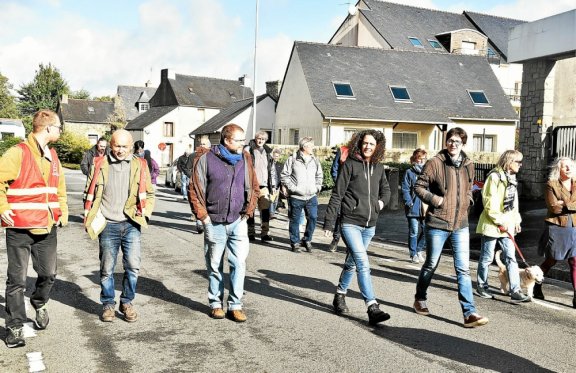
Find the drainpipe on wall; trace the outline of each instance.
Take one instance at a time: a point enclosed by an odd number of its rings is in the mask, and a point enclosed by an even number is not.
[[[327,131],[327,141],[326,146],[330,146],[331,141],[331,124],[332,120],[330,117],[329,120]]]

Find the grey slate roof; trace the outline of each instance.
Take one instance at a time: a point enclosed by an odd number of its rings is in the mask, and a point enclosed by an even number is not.
[[[252,97],[247,99],[236,101],[200,126],[189,134],[193,136],[218,132],[223,126],[229,123],[234,118],[240,114],[245,110],[249,109],[253,103]],[[258,103],[268,96],[267,93],[256,97],[257,103]]]
[[[139,130],[143,129],[149,125],[172,111],[178,107],[176,106],[163,106],[161,107],[152,107],[148,110],[144,112],[134,119],[129,122],[128,123],[125,128],[127,130]]]
[[[153,87],[149,87],[127,86],[119,85],[117,88],[117,96],[121,98],[127,122],[137,117],[139,114],[136,104],[144,93],[148,97],[152,97],[156,91],[157,88]]]
[[[23,127],[23,123],[21,119],[4,118],[0,118],[0,125],[12,126],[19,127]]]
[[[488,37],[491,42],[503,56],[506,60],[508,53],[508,36],[510,29],[520,24],[526,23],[525,21],[499,17],[478,13],[468,11],[464,11],[464,15],[475,25],[477,29]]]
[[[429,44],[428,39],[436,40],[435,35],[462,29],[476,29],[467,19],[460,14],[409,6],[374,0],[363,0],[371,10],[359,10],[390,45],[394,49],[398,49],[413,50],[417,48],[412,45],[408,38],[411,37],[417,37],[423,45],[425,50],[430,51],[438,51]]]
[[[83,99],[68,99],[68,103],[60,103],[59,107],[63,120],[69,122],[92,123],[107,123],[109,117],[114,111],[114,102],[89,100]]]
[[[313,103],[324,117],[390,121],[440,123],[449,123],[451,118],[503,119],[514,120],[517,116],[485,57],[407,51],[387,50],[377,48],[351,47],[300,42],[295,42],[293,52],[299,56]],[[350,83],[355,95],[356,99],[337,99],[332,81]],[[389,90],[389,85],[405,86],[412,98],[412,103],[395,102]],[[474,107],[466,89],[484,91],[490,103],[490,107]]]
[[[204,108],[223,108],[229,106],[232,102],[253,96],[251,88],[242,86],[240,81],[236,80],[231,80],[175,74],[175,79],[163,79],[155,95],[151,98],[150,102],[151,106],[170,106],[174,105],[199,107]]]

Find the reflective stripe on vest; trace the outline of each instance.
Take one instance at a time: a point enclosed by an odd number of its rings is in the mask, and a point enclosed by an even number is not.
[[[52,216],[54,223],[57,223],[62,214],[57,194],[59,181],[59,163],[57,155],[54,149],[50,149],[51,155],[50,173],[47,184],[42,175],[40,168],[35,160],[31,150],[27,144],[22,143],[18,145],[22,150],[23,154],[20,172],[18,176],[10,185],[6,192],[7,200],[14,214],[13,218],[15,224],[9,228],[22,228],[26,229],[35,228],[47,228],[49,223],[49,217]],[[3,221],[1,226],[8,227]]]

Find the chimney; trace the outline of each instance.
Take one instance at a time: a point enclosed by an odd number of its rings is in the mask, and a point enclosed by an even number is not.
[[[266,82],[266,93],[272,98],[276,101],[278,101],[280,91],[282,83],[279,79],[275,81],[270,81]]]
[[[61,101],[62,104],[68,104],[68,94],[62,94]]]
[[[246,86],[247,76],[247,74],[244,74],[244,75],[238,78],[238,80],[242,86]]]
[[[145,87],[150,87],[151,85],[151,81],[149,80],[145,83]]]
[[[167,69],[162,69],[161,72],[161,80],[170,79],[175,79],[175,73],[173,70]]]

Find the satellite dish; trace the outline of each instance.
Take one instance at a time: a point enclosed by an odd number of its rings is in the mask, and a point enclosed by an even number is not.
[[[357,9],[356,6],[355,6],[351,4],[348,9],[348,13],[352,16],[353,16],[357,13]]]

